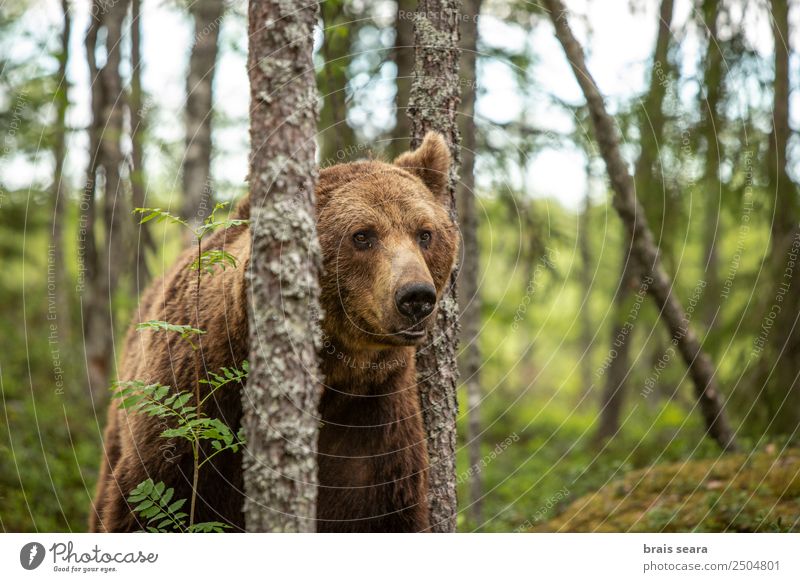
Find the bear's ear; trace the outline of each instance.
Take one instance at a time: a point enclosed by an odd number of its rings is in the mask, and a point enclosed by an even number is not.
[[[394,160],[394,164],[420,178],[423,182],[440,201],[444,201],[447,191],[451,161],[450,152],[444,139],[439,133],[428,132],[425,136],[421,145],[415,150],[402,154]]]

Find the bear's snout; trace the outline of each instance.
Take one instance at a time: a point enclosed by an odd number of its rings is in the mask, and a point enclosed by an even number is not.
[[[434,287],[430,283],[422,282],[415,282],[406,284],[399,288],[395,294],[395,303],[397,308],[400,313],[416,323],[432,313],[436,303],[436,292]]]

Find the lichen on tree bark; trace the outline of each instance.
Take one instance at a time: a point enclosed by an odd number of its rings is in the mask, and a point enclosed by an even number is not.
[[[249,70],[251,89],[251,149],[250,170],[252,251],[248,271],[248,310],[251,370],[243,396],[243,425],[248,443],[244,454],[245,520],[247,531],[315,531],[317,476],[316,456],[320,389],[317,351],[319,347],[319,297],[318,276],[321,266],[314,215],[316,107],[315,78],[312,60],[313,28],[317,19],[317,5],[300,8],[284,1],[251,1],[249,8]]]
[[[453,270],[449,285],[440,302],[431,343],[418,351],[417,358],[419,392],[427,438],[430,467],[428,472],[431,532],[455,532],[457,511],[455,466],[458,369],[457,365],[458,309],[456,286],[457,269]],[[420,0],[414,19],[415,53],[415,68],[409,103],[412,148],[418,147],[427,132],[436,131],[443,135],[449,146],[453,160],[449,176],[450,214],[453,221],[457,221],[455,191],[458,178],[460,137],[457,120],[460,102],[459,63],[459,26],[460,0]]]

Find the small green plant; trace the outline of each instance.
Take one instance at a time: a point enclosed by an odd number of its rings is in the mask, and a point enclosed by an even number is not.
[[[186,499],[179,499],[173,502],[174,488],[167,488],[163,482],[155,483],[152,479],[148,479],[137,486],[129,495],[128,502],[132,505],[136,504],[134,510],[146,523],[146,531],[154,533],[167,533],[171,532],[190,533],[218,533],[230,528],[230,526],[221,522],[204,522],[191,525],[187,525],[186,521],[188,514],[181,510],[186,503]]]
[[[237,268],[237,259],[222,249],[203,250],[202,242],[205,236],[216,229],[242,225],[249,221],[241,219],[218,220],[216,214],[227,205],[223,203],[216,205],[207,219],[198,228],[191,228],[187,221],[159,208],[136,208],[133,212],[142,215],[140,223],[151,221],[168,222],[190,229],[197,243],[197,256],[188,269],[197,272],[195,294],[195,325],[179,324],[156,320],[139,323],[136,330],[173,333],[190,345],[195,354],[195,383],[193,392],[175,390],[159,383],[149,384],[138,380],[119,382],[114,387],[114,397],[120,399],[120,408],[162,419],[170,426],[161,432],[160,437],[170,439],[183,439],[189,443],[193,458],[192,487],[188,513],[182,510],[188,499],[173,500],[175,488],[167,488],[164,482],[155,483],[151,478],[139,484],[128,496],[128,501],[149,532],[221,532],[231,526],[220,522],[195,523],[195,516],[199,475],[202,467],[216,456],[226,451],[237,452],[244,443],[243,430],[236,434],[222,421],[204,414],[203,405],[219,390],[229,384],[243,382],[249,371],[247,361],[243,362],[241,369],[224,367],[218,372],[207,372],[205,379],[201,375],[201,336],[207,332],[199,327],[199,315],[202,272],[214,276],[216,269]],[[207,443],[212,452],[203,456],[203,443]],[[204,384],[208,389],[206,395],[201,398],[201,388]]]

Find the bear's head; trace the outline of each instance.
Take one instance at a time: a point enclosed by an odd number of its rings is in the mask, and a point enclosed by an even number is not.
[[[390,163],[367,161],[331,166],[320,171],[317,193],[317,226],[325,270],[321,280],[321,303],[325,313],[323,324],[325,335],[349,350],[367,350],[416,345],[424,341],[435,317],[438,301],[447,284],[456,258],[457,231],[449,216],[448,176],[451,160],[447,145],[439,134],[429,132],[418,149],[405,153]]]

